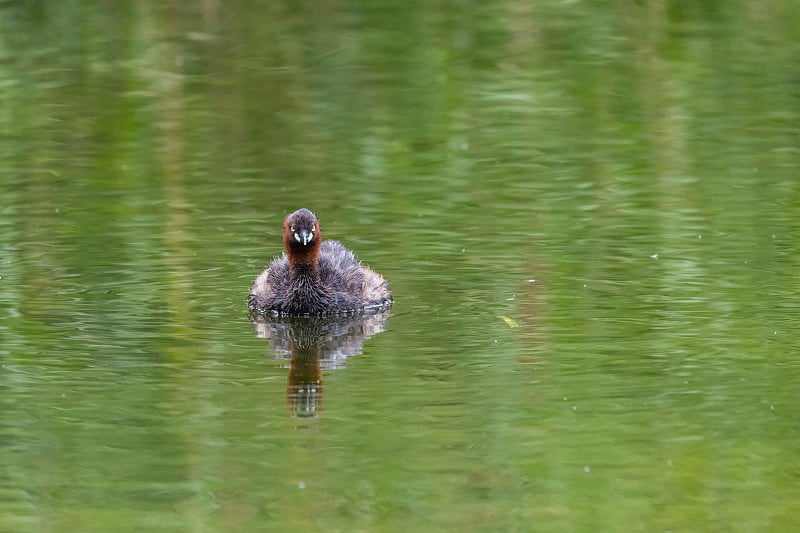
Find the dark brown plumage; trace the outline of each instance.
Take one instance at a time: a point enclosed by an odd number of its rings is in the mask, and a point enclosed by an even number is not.
[[[381,275],[362,265],[352,252],[336,240],[323,241],[318,218],[310,211],[304,208],[288,215],[284,221],[284,255],[273,260],[252,284],[248,300],[249,310],[264,314],[285,315],[312,315],[339,314],[386,307],[393,302],[386,281]]]

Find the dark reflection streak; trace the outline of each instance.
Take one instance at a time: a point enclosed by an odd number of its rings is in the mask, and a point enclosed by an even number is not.
[[[384,310],[379,312],[342,316],[320,317],[277,317],[252,314],[251,318],[259,338],[267,338],[272,352],[278,358],[290,360],[287,388],[287,407],[292,415],[301,418],[315,418],[322,407],[323,389],[322,370],[339,369],[348,357],[361,353],[364,341],[383,331],[392,310]]]
[[[293,347],[287,383],[287,405],[291,413],[299,417],[314,417],[322,407],[323,387],[322,374],[320,360],[320,350],[318,346],[308,347],[298,346],[293,343]]]

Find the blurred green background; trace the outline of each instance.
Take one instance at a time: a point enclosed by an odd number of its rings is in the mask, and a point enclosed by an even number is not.
[[[800,528],[800,352],[798,348],[800,297],[800,7],[788,0],[341,2],[69,2],[0,2],[0,531],[735,531],[788,531]],[[252,279],[281,248],[281,219],[301,206],[319,214],[326,237],[341,240],[390,281],[396,302],[386,328],[340,368],[324,370],[324,397],[317,418],[299,419],[287,406],[287,361],[276,356],[246,318],[245,299]]]

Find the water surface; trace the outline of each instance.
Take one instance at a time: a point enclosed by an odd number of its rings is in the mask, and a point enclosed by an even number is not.
[[[716,2],[498,2],[392,5],[383,3],[218,5],[214,2],[116,6],[51,2],[0,5],[0,506],[0,531],[401,531],[791,531],[800,525],[798,282],[800,164],[800,14],[790,1]],[[326,236],[341,240],[390,281],[397,302],[379,327],[344,325],[348,348],[325,360],[309,349],[300,359],[249,321],[244,304],[250,282],[281,247],[281,219],[302,205],[319,214]],[[291,388],[320,377],[319,390]]]

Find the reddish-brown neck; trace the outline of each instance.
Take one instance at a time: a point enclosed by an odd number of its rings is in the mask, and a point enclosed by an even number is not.
[[[284,220],[284,231],[283,240],[286,253],[291,267],[308,268],[315,269],[318,264],[319,253],[322,240],[322,234],[318,224],[315,225],[315,230],[311,242],[306,245],[301,244],[294,239],[289,223]]]

